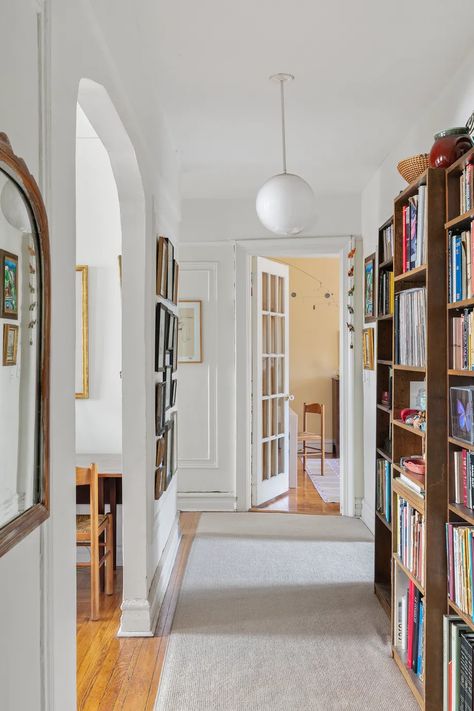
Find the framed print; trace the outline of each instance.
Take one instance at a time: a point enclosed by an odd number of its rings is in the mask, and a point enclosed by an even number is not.
[[[156,445],[156,460],[155,464],[157,468],[165,465],[167,456],[167,446],[168,442],[167,435],[167,428],[157,440]]]
[[[167,320],[167,329],[166,327],[167,335],[167,350],[171,351],[173,350],[174,332],[174,324],[176,317],[172,312],[168,311]]]
[[[155,389],[155,432],[158,436],[162,431],[164,427],[165,423],[165,383],[161,382],[156,384]]]
[[[409,408],[417,410],[422,411],[426,410],[427,396],[427,389],[426,380],[420,381],[410,381],[410,401]]]
[[[196,300],[180,301],[178,307],[178,316],[179,320],[178,331],[178,363],[202,363],[202,339],[201,316],[201,301]]]
[[[176,379],[172,379],[171,392],[171,407],[174,407],[176,404],[177,384],[177,380]]]
[[[19,327],[16,325],[8,324],[4,324],[3,329],[3,366],[14,366],[17,362],[18,341]]]
[[[174,322],[173,348],[172,353],[172,364],[173,372],[176,372],[178,363],[178,339],[179,321],[178,317],[175,317]]]
[[[166,298],[167,294],[168,256],[168,240],[164,237],[160,236],[157,241],[156,264],[156,295]]]
[[[168,253],[167,276],[167,296],[168,300],[173,301],[174,285],[174,246],[170,239],[168,241]]]
[[[374,370],[374,328],[363,329],[363,368],[367,370]]]
[[[166,360],[165,356],[166,352],[166,326],[167,310],[161,303],[157,303],[155,311],[155,372],[163,372],[165,368],[165,364]]]
[[[18,256],[4,250],[0,250],[0,317],[14,320],[18,319],[18,295],[19,291],[18,276]]]
[[[75,357],[75,399],[89,399],[89,342],[88,305],[88,265],[77,265],[76,270],[75,294],[76,296],[76,314],[75,321],[76,331],[75,346],[76,350]]]
[[[167,430],[167,436],[166,459],[166,488],[168,488],[174,473],[173,469],[174,465],[173,463],[174,439],[174,419],[172,419],[169,424]]]
[[[364,272],[364,322],[371,322],[376,320],[375,305],[375,260],[376,256],[374,252],[365,259]]]
[[[156,469],[155,476],[155,500],[157,500],[161,497],[165,490],[166,486],[166,471],[164,466]]]
[[[165,386],[165,412],[172,407],[172,371],[171,367],[167,367],[166,369],[164,382]]]
[[[179,265],[177,261],[175,259],[174,264],[173,287],[173,303],[176,304],[178,303],[178,298],[179,276]]]

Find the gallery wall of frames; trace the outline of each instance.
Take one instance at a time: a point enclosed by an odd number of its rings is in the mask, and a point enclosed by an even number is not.
[[[155,477],[155,499],[159,499],[168,488],[177,468],[177,424],[176,399],[177,383],[176,374],[178,359],[178,317],[177,310],[179,267],[175,258],[173,242],[161,235],[156,242],[156,295],[155,318],[155,371],[156,375],[155,392],[155,420],[156,442]]]

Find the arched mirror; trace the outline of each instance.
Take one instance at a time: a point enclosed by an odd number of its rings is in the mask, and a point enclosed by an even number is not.
[[[24,161],[14,154],[6,135],[0,133],[0,426],[0,557],[48,517],[49,435],[50,268],[49,243],[46,213],[40,192]]]

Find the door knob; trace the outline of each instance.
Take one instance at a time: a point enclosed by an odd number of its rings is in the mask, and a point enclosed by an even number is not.
[[[285,400],[286,402],[290,401],[294,401],[295,398],[294,395],[290,394],[291,395],[285,395]]]

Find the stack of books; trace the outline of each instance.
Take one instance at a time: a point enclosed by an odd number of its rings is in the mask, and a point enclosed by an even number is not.
[[[448,302],[453,303],[474,297],[474,285],[472,275],[472,265],[474,262],[474,222],[471,222],[470,229],[457,233],[450,230],[448,234]]]
[[[454,461],[454,503],[463,505],[472,509],[474,504],[474,453],[464,449],[453,453]]]
[[[382,232],[382,262],[386,262],[393,258],[393,223],[384,228]]]
[[[465,166],[459,178],[460,184],[460,213],[461,215],[468,211],[474,207],[473,192],[473,176],[474,168],[473,164],[470,163]]]
[[[397,496],[397,505],[396,518],[398,527],[397,546],[398,557],[404,565],[423,586],[424,582],[424,520],[422,514],[415,509],[402,497]]]
[[[379,315],[386,315],[393,314],[394,300],[394,278],[393,271],[382,271],[379,280],[378,311]]]
[[[403,655],[407,668],[412,670],[419,678],[423,680],[424,662],[424,599],[412,581],[407,580],[405,587],[401,583],[396,587],[399,592],[395,613],[395,640],[396,646]]]
[[[445,615],[443,621],[443,711],[470,711],[474,708],[473,699],[473,668],[474,646],[474,634],[461,618],[455,615]]]
[[[452,367],[457,370],[474,370],[474,339],[472,339],[474,314],[472,310],[464,309],[462,315],[453,317],[452,320]]]
[[[472,565],[473,553],[472,549],[473,541],[474,526],[456,523],[446,523],[447,562],[448,572],[448,589],[449,597],[461,610],[474,619],[473,614],[473,601],[472,597],[473,583],[472,577],[473,573]]]
[[[377,511],[383,515],[389,523],[391,520],[391,465],[385,458],[378,458],[376,464],[376,505]]]
[[[408,366],[425,367],[426,363],[426,291],[424,287],[405,290],[395,295],[394,311],[395,341],[395,363]]]
[[[428,222],[427,215],[426,186],[420,186],[418,194],[409,198],[409,204],[402,207],[402,263],[403,273],[421,265],[426,263],[426,250]]]

